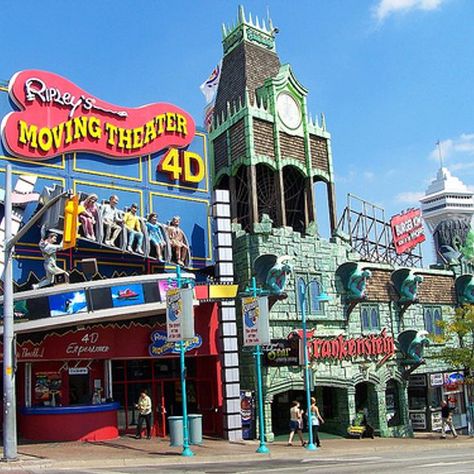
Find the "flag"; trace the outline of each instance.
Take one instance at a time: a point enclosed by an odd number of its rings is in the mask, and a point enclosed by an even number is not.
[[[203,82],[200,87],[201,92],[203,93],[206,99],[206,103],[209,104],[214,101],[216,95],[221,73],[221,63],[219,63],[214,69],[206,81]]]
[[[214,111],[215,107],[213,102],[206,106],[204,113],[204,125],[205,129],[209,132],[211,128],[213,120]]]

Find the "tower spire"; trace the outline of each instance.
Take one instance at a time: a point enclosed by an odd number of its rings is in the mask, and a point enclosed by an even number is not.
[[[444,166],[444,162],[441,148],[441,144],[438,138],[438,141],[436,143],[438,149],[438,153],[440,164],[440,168],[443,168]]]

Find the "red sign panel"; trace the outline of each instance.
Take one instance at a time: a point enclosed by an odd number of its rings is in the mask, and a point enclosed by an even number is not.
[[[9,83],[9,93],[12,100],[20,110],[6,115],[1,124],[1,135],[5,147],[14,155],[34,160],[46,159],[63,153],[80,151],[120,158],[125,158],[154,153],[170,147],[182,148],[190,144],[195,134],[195,124],[191,116],[183,110],[173,105],[165,103],[156,103],[136,108],[118,107],[92,96],[71,82],[55,74],[37,70],[27,70],[15,74]]]
[[[373,334],[356,338],[346,338],[342,335],[332,338],[314,338],[308,341],[308,346],[312,359],[339,359],[339,360],[362,356],[368,357],[383,356],[382,360],[378,363],[382,363],[395,354],[395,348],[394,337],[386,335],[386,331],[384,328],[379,335]]]
[[[96,359],[125,358],[145,358],[150,357],[149,348],[153,341],[153,336],[156,332],[161,330],[166,333],[166,324],[156,325],[145,324],[132,321],[114,323],[90,325],[82,329],[75,328],[60,334],[52,330],[39,342],[27,340],[17,345],[17,356],[20,361],[45,360]],[[217,343],[218,330],[217,303],[208,303],[195,307],[195,322],[196,334],[201,342],[188,348],[188,354],[195,355],[218,355]],[[161,354],[172,354],[172,352],[163,350]]]
[[[396,215],[392,217],[390,223],[392,231],[393,241],[397,254],[401,254],[415,247],[416,245],[425,241],[424,229],[423,226],[420,209],[411,209],[406,212]]]

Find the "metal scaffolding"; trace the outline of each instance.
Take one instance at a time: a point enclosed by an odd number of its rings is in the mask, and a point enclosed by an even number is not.
[[[349,193],[347,199],[347,204],[340,219],[335,234],[349,243],[353,250],[357,252],[364,261],[380,263],[386,263],[397,266],[422,267],[422,255],[420,244],[411,250],[397,255],[393,242],[390,223],[386,221],[384,209]]]

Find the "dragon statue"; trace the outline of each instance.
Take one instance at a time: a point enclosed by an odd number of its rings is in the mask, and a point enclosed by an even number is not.
[[[287,256],[279,256],[272,254],[263,254],[256,258],[254,262],[254,269],[257,281],[271,295],[281,296],[285,294],[284,292],[287,282],[288,275],[291,274],[293,269],[290,263],[291,257]]]
[[[397,347],[404,356],[402,363],[412,366],[412,371],[420,365],[424,363],[423,354],[424,347],[430,345],[430,340],[427,338],[428,332],[424,330],[417,331],[415,330],[405,330],[399,334],[396,344]]]
[[[418,293],[419,285],[423,282],[423,278],[421,275],[417,275],[413,269],[402,268],[401,269],[394,271],[391,276],[392,283],[400,297],[399,304],[414,303],[418,301]]]
[[[459,304],[474,304],[474,276],[471,274],[465,274],[456,278],[455,283],[455,290],[457,299]]]
[[[337,269],[336,274],[339,277],[346,292],[346,301],[359,301],[366,298],[366,289],[367,281],[372,275],[371,271],[361,266],[361,264],[353,262],[348,262],[343,264]]]

